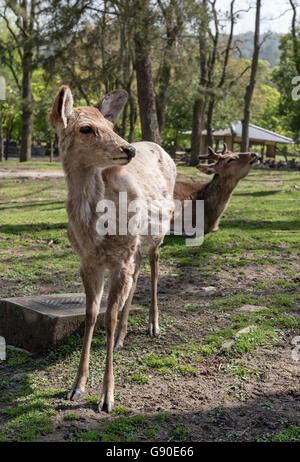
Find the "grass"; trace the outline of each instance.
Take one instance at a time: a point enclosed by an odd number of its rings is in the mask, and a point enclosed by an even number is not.
[[[173,434],[174,440],[180,440],[178,441],[186,440],[188,436],[188,430],[182,427],[178,427],[173,430]]]
[[[82,442],[93,442],[97,441],[106,442],[134,442],[139,440],[138,433],[143,432],[146,426],[147,420],[143,417],[138,415],[131,417],[121,417],[117,418],[110,422],[105,425],[100,434],[99,428],[95,428],[89,431],[76,431],[71,441]]]
[[[62,168],[61,162],[58,161],[50,162],[32,160],[30,161],[25,162],[13,161],[6,161],[1,163],[1,169],[8,169],[8,170],[12,168],[20,170],[25,169],[33,169],[35,168],[45,170],[61,170]]]
[[[0,441],[39,441],[41,434],[48,434],[54,432],[52,417],[57,413],[53,405],[54,401],[64,393],[64,390],[51,388],[41,391],[35,390],[29,376],[26,376],[23,382],[23,389],[18,393],[9,395],[7,402],[13,403],[13,405],[2,408],[0,415],[10,419],[4,424],[0,430]]]
[[[67,412],[64,417],[64,420],[67,421],[75,421],[79,419],[80,417],[77,413],[73,412]]]
[[[161,251],[162,274],[159,287],[164,287],[164,278],[172,278],[176,283],[166,296],[160,314],[161,336],[150,339],[145,333],[148,314],[148,302],[143,300],[145,306],[140,314],[129,319],[129,332],[124,349],[114,356],[116,390],[114,411],[111,415],[88,421],[81,427],[82,408],[91,413],[96,410],[99,399],[99,382],[103,380],[106,340],[104,331],[95,330],[92,344],[88,387],[79,407],[65,400],[66,392],[72,384],[80,356],[82,337],[76,333],[45,355],[30,355],[25,352],[7,350],[7,362],[0,364],[0,441],[39,441],[56,431],[55,422],[60,410],[65,409],[60,425],[67,425],[69,441],[126,442],[151,440],[182,441],[193,438],[189,422],[180,413],[173,416],[165,406],[169,393],[175,401],[179,383],[193,399],[202,394],[203,371],[219,370],[222,392],[217,381],[207,382],[207,386],[214,387],[214,395],[222,394],[237,405],[247,401],[248,386],[253,382],[258,389],[264,389],[263,379],[274,364],[272,357],[267,364],[260,360],[253,364],[253,358],[263,349],[279,354],[288,341],[299,333],[299,307],[296,259],[299,252],[299,234],[279,232],[300,229],[299,199],[300,190],[292,187],[299,181],[295,171],[280,171],[254,170],[237,188],[221,222],[220,232],[207,235],[202,247],[186,247],[184,239],[167,237]],[[0,180],[0,292],[3,297],[82,291],[78,261],[67,240],[66,189],[64,178],[52,179],[14,179]],[[299,426],[286,423],[275,433],[266,432],[255,437],[257,441],[299,441]],[[204,286],[218,286],[218,281],[227,283],[214,296],[197,298],[191,291],[181,291],[194,278]],[[222,407],[212,406],[207,425],[216,426],[223,417]],[[35,165],[9,163],[12,168],[38,167],[56,169],[60,164],[31,163]],[[208,180],[195,169],[179,168],[180,172],[194,178]],[[245,304],[264,306],[263,310],[246,313],[239,310]],[[237,332],[251,324],[257,328],[235,338]],[[229,351],[222,351],[223,342],[235,340]],[[151,413],[140,414],[149,398]],[[151,397],[161,385],[162,396]],[[180,397],[174,407],[181,411]],[[291,378],[290,391],[297,387]],[[148,261],[143,268],[149,273]]]
[[[300,426],[292,426],[287,429],[277,433],[272,434],[270,433],[264,434],[260,436],[255,437],[254,441],[259,442],[277,442],[275,443],[282,442],[300,442]]]

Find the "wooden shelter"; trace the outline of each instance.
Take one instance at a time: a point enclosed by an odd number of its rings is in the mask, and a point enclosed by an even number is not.
[[[249,124],[249,146],[258,145],[262,146],[261,154],[266,156],[275,158],[276,152],[277,144],[292,144],[294,143],[293,139],[287,137],[257,126],[253,124]],[[213,138],[214,142],[217,146],[223,142],[227,144],[229,150],[239,150],[242,143],[242,122],[240,121],[235,123],[231,123],[229,127],[222,130],[213,131]],[[202,133],[202,143],[201,143],[203,152],[207,152],[207,132],[205,129]],[[189,132],[184,132],[184,134],[191,134],[190,130]],[[239,147],[233,145],[237,144],[240,145]]]

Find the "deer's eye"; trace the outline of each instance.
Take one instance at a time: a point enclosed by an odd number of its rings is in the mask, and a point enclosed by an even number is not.
[[[92,133],[93,131],[92,127],[88,126],[84,126],[80,127],[80,132],[86,134]]]
[[[229,163],[233,161],[235,159],[229,159],[227,163]]]

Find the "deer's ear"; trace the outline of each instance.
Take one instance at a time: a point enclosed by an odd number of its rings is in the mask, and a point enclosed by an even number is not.
[[[123,108],[127,102],[128,98],[128,93],[124,90],[114,90],[108,94],[97,104],[95,106],[102,114],[104,117],[114,124],[118,121],[120,115]]]
[[[197,168],[204,173],[209,174],[207,175],[216,173],[215,164],[210,164],[212,165],[198,165]]]
[[[57,95],[54,101],[50,115],[50,121],[52,125],[55,129],[59,128],[61,126],[66,129],[67,125],[67,121],[68,117],[72,114],[73,104],[73,97],[70,88],[66,85],[61,86]]]

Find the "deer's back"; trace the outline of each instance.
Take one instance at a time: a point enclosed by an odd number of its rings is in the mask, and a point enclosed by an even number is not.
[[[176,176],[176,167],[174,162],[168,154],[157,144],[150,142],[140,142],[132,144],[136,149],[136,157],[124,168],[124,172],[134,176],[136,185],[140,188],[140,194],[147,200],[163,199],[165,198],[172,199]]]
[[[174,199],[182,201],[186,200],[190,200],[201,199],[202,194],[201,194],[204,190],[207,184],[208,183],[193,183],[177,181],[176,182],[174,190]]]

